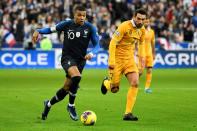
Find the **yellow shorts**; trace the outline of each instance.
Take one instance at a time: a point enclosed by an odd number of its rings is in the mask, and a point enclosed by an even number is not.
[[[145,67],[153,67],[153,58],[150,54],[150,56],[146,56],[145,61]]]
[[[120,81],[122,74],[126,75],[127,73],[134,72],[138,73],[138,71],[137,64],[136,64],[134,59],[130,59],[126,60],[122,59],[116,59],[116,61],[115,68],[113,70],[109,70],[109,75],[111,82],[111,84],[119,84],[120,82]]]

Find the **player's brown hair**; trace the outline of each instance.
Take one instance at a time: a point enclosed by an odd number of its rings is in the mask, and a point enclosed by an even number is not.
[[[147,12],[144,8],[140,8],[136,10],[134,15],[136,16],[138,13],[141,14],[146,15],[147,17]]]

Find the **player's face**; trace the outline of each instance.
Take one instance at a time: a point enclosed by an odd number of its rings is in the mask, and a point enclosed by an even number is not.
[[[143,25],[145,18],[146,20],[146,15],[142,15],[144,14],[136,13],[138,14],[134,17],[134,21],[137,27],[137,28],[141,28]]]
[[[82,11],[76,10],[74,17],[74,21],[75,19],[76,24],[83,25],[85,21],[86,17],[86,11]]]
[[[150,22],[150,21],[151,20],[148,19],[144,20],[144,26],[147,28],[149,26]]]

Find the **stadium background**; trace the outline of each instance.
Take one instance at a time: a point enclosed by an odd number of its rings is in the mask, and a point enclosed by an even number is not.
[[[197,121],[194,119],[197,115],[196,110],[196,94],[197,62],[197,0],[55,0],[0,0],[0,104],[0,130],[31,130],[27,127],[32,126],[32,130],[59,130],[63,128],[70,130],[78,130],[79,126],[83,130],[108,130],[112,129],[121,130],[128,130],[132,129],[137,130],[197,130],[196,125]],[[142,121],[136,124],[123,123],[120,119],[125,107],[119,106],[120,110],[116,109],[116,104],[117,100],[120,105],[124,105],[128,83],[123,79],[121,86],[123,89],[116,95],[113,94],[106,97],[101,96],[99,89],[101,80],[107,74],[107,51],[110,38],[117,26],[123,21],[131,18],[133,11],[140,7],[146,8],[151,20],[151,25],[156,34],[156,41],[155,45],[157,53],[154,67],[153,78],[153,94],[146,96],[143,92],[144,75],[141,79],[140,90],[141,94],[138,96],[138,100],[135,111],[142,117]],[[60,117],[65,114],[63,102],[52,111],[50,118],[45,124],[36,118],[40,113],[42,109],[42,102],[44,98],[54,95],[52,94],[62,83],[64,76],[63,70],[53,70],[61,68],[59,61],[61,53],[63,34],[54,33],[50,35],[43,35],[40,39],[40,43],[34,46],[31,42],[32,31],[37,28],[49,26],[53,25],[62,20],[73,18],[72,10],[76,4],[84,4],[87,9],[87,20],[93,23],[98,29],[100,37],[100,43],[102,48],[96,56],[92,60],[87,62],[86,68],[90,68],[84,71],[83,80],[81,86],[84,87],[80,90],[79,97],[77,103],[81,103],[78,107],[80,112],[89,109],[93,110],[97,113],[98,121],[95,127],[84,127],[79,123],[75,124],[67,117]],[[42,40],[48,40],[48,44],[52,43],[52,48],[43,48],[40,44]],[[107,103],[109,107],[100,108],[101,103]],[[120,123],[119,128],[114,126]]]

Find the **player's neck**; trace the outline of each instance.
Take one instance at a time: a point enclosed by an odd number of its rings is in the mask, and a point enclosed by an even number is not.
[[[80,26],[84,25],[77,22],[75,19],[73,20],[76,25]]]
[[[144,27],[147,29],[145,30],[150,30],[151,27],[149,26]]]

